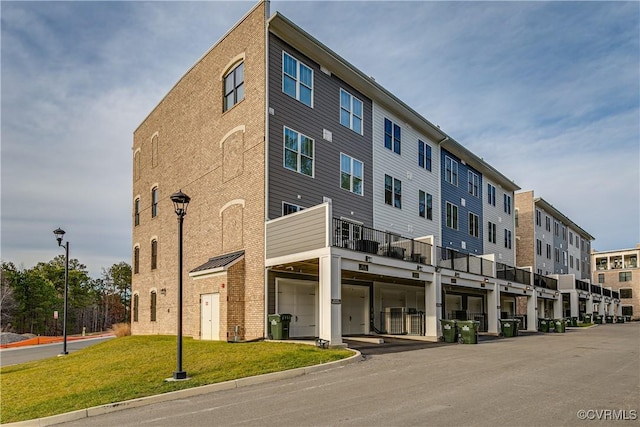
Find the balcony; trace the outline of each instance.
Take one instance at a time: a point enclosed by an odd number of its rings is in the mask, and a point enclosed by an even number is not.
[[[493,261],[469,254],[462,253],[452,249],[436,247],[436,257],[437,267],[443,268],[456,271],[469,273],[491,277],[493,277]]]
[[[544,276],[534,272],[534,286],[546,289],[553,290],[557,290],[558,284],[556,279]]]
[[[606,288],[601,289],[603,290],[603,295],[607,297],[611,297],[611,290]]]
[[[575,283],[575,287],[577,290],[581,290],[589,292],[590,291],[590,287],[589,283],[578,280],[576,280]]]
[[[611,291],[612,297],[616,299],[620,299],[619,292],[617,291]]]
[[[602,294],[602,290],[601,286],[592,284],[591,283],[590,288],[591,293],[598,294]]]
[[[496,268],[497,278],[506,280],[527,285],[531,283],[531,273],[530,271],[511,266],[501,263],[496,263]]]
[[[355,223],[337,218],[333,218],[333,240],[332,245],[338,247],[368,254],[376,255],[408,261],[427,265],[431,265],[431,245],[427,243],[398,235],[393,233],[378,230]]]

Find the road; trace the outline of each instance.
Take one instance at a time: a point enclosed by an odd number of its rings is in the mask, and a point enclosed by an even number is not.
[[[554,426],[637,425],[640,414],[640,323],[600,325],[590,328],[571,328],[564,334],[535,334],[483,341],[476,345],[444,344],[409,346],[405,352],[395,343],[390,352],[368,350],[363,346],[364,360],[343,367],[295,378],[222,391],[124,410],[65,424],[65,426],[257,426],[468,426]],[[636,420],[612,421],[612,416]],[[581,415],[591,419],[582,421]]]
[[[63,344],[61,343],[48,344],[14,348],[0,350],[0,366],[6,366],[54,357],[58,355],[62,352]],[[70,353],[104,341],[113,338],[113,336],[108,337],[88,338],[67,342],[67,351]]]

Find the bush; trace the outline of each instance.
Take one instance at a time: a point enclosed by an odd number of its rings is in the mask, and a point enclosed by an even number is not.
[[[113,333],[116,337],[130,336],[131,334],[131,328],[129,323],[116,323],[118,324],[113,324],[109,331]]]

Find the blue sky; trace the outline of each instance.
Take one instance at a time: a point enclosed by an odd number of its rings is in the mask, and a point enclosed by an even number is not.
[[[271,1],[271,12],[279,11],[364,72],[526,190],[531,189],[596,238],[593,248],[604,250],[634,247],[640,240],[640,2],[315,2]],[[60,254],[51,230],[62,226],[71,244],[71,255],[87,265],[92,276],[99,276],[102,267],[131,259],[131,151],[133,131],[175,83],[255,2],[19,2],[1,1],[1,258],[27,268]]]

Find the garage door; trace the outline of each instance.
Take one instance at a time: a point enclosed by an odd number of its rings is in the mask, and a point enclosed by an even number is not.
[[[361,286],[342,286],[342,335],[366,334],[365,328],[367,316],[367,295],[369,288]]]
[[[276,299],[276,309],[277,313],[287,313],[292,315],[289,333],[290,337],[318,337],[318,312],[317,308],[318,304],[317,290],[318,286],[317,282],[287,280],[279,279],[276,282],[277,301]]]

